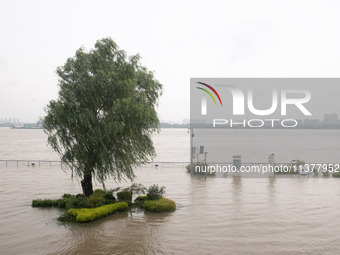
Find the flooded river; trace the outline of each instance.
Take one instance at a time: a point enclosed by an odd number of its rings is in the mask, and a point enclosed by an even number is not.
[[[41,163],[41,165],[29,166],[24,162],[17,163],[1,161],[0,166],[0,253],[5,255],[10,254],[259,254],[340,254],[340,179],[319,177],[315,178],[214,178],[192,177],[185,171],[185,163],[159,163],[157,168],[154,163],[135,170],[136,182],[149,186],[153,183],[166,186],[165,196],[177,202],[177,210],[172,213],[153,214],[135,210],[111,216],[90,224],[80,225],[62,225],[55,219],[61,214],[61,210],[52,208],[31,208],[31,200],[38,198],[58,198],[64,193],[81,193],[80,180],[71,176],[70,172],[63,172],[58,164]],[[42,130],[12,130],[0,127],[0,159],[53,160],[59,159],[46,145],[46,137]],[[154,160],[161,162],[187,162],[189,157],[189,135],[186,129],[165,129],[153,139],[159,156]],[[129,182],[117,183],[110,181],[105,184],[109,188],[128,186]],[[322,131],[314,130],[316,139],[322,139]],[[96,182],[96,187],[101,188],[100,184]]]

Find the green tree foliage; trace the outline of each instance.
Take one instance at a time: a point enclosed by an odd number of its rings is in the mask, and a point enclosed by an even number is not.
[[[150,200],[155,200],[160,199],[165,192],[165,188],[164,186],[160,187],[158,185],[154,184],[148,188],[147,193],[147,198]]]
[[[153,132],[158,131],[159,121],[155,108],[162,91],[162,85],[154,78],[154,74],[139,63],[139,55],[128,57],[124,51],[119,49],[115,42],[109,38],[105,38],[96,42],[94,50],[87,52],[82,48],[77,50],[75,56],[67,60],[65,64],[57,69],[60,90],[57,99],[51,101],[46,108],[47,115],[44,119],[44,125],[48,138],[48,142],[55,151],[60,154],[65,167],[75,169],[76,174],[80,177],[84,195],[88,196],[93,193],[92,182],[92,176],[103,183],[108,178],[119,180],[126,177],[132,181],[134,175],[133,168],[151,159],[155,154],[151,136]]]

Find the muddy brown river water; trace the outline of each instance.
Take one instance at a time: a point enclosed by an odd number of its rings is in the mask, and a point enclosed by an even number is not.
[[[13,254],[259,254],[340,254],[340,179],[332,178],[212,178],[192,177],[186,172],[184,163],[159,163],[158,168],[153,164],[136,169],[136,182],[149,186],[154,183],[166,186],[165,196],[177,202],[177,210],[172,213],[155,214],[136,210],[114,215],[90,224],[80,225],[61,225],[56,219],[61,213],[60,209],[38,208],[31,208],[31,200],[37,198],[58,198],[64,193],[81,193],[79,180],[62,171],[59,165],[43,163],[33,167],[23,163],[8,162],[7,167],[4,162],[0,162],[0,255]],[[46,145],[46,137],[42,130],[12,130],[0,127],[0,159],[54,160],[59,158]],[[183,162],[188,161],[189,145],[189,135],[185,129],[164,129],[154,140],[158,155],[156,160],[164,162],[172,161]],[[127,186],[128,182],[118,184],[113,181],[107,181],[106,187]],[[315,137],[323,136],[316,131]],[[102,187],[98,182],[95,187]]]

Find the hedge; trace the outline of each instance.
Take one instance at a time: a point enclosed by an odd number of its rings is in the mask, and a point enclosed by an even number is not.
[[[331,175],[333,175],[333,177],[335,177],[339,178],[340,176],[340,172],[335,172]]]
[[[148,200],[147,196],[145,195],[141,195],[143,196],[139,196],[133,201],[136,203],[143,203],[147,200]]]
[[[119,201],[123,201],[130,202],[132,199],[132,195],[130,191],[122,190],[124,191],[118,192],[117,191],[117,196]]]
[[[176,208],[176,203],[172,200],[163,197],[157,200],[146,200],[143,204],[144,209],[148,211],[155,212],[165,212],[174,211]]]
[[[106,205],[100,207],[94,208],[83,208],[77,209],[79,208],[73,208],[68,210],[68,214],[72,215],[72,216],[76,217],[76,221],[80,223],[90,222],[118,212],[124,211],[128,209],[128,204],[125,202],[118,202],[118,203]]]
[[[65,207],[65,203],[63,199],[54,200],[46,199],[45,200],[37,199],[32,201],[32,207],[56,207],[63,208]]]

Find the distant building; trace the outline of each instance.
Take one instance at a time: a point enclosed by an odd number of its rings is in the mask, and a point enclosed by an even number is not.
[[[338,124],[338,115],[334,113],[330,114],[326,114],[324,115],[323,124],[329,126],[333,126]]]
[[[304,126],[306,127],[313,128],[317,128],[321,126],[320,120],[318,119],[305,119],[304,122]]]

